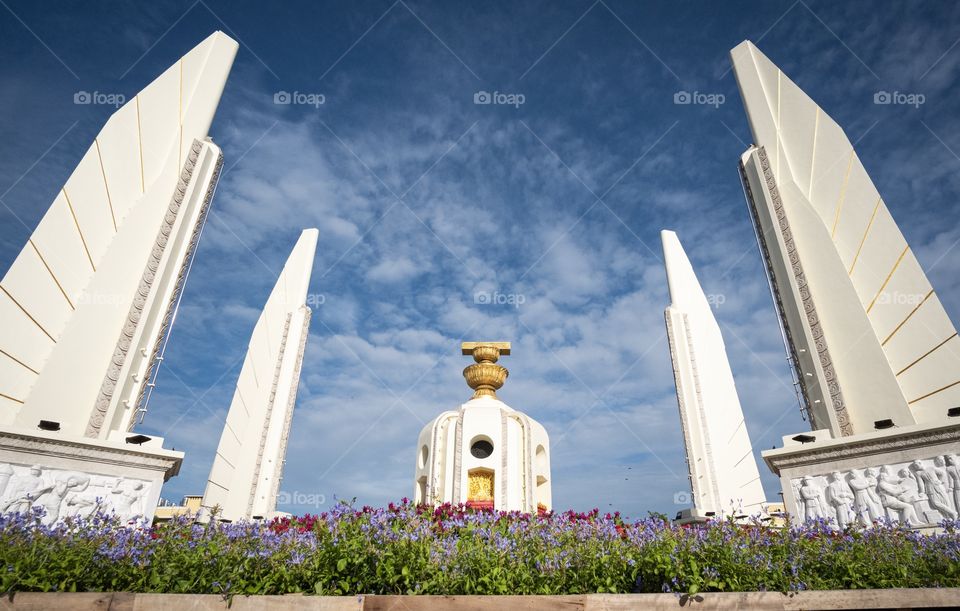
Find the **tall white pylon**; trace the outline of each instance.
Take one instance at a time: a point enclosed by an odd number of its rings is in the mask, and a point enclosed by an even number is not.
[[[763,508],[765,497],[721,332],[707,298],[675,233],[662,230],[661,235],[671,303],[664,312],[693,498],[693,517],[759,514]]]
[[[208,480],[202,504],[209,511],[218,508],[217,519],[230,520],[267,518],[275,512],[287,443],[312,312],[306,303],[318,236],[317,229],[307,229],[302,232],[275,285],[254,328]]]

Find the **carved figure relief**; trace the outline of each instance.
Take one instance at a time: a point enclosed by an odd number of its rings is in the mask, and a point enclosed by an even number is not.
[[[874,467],[852,469],[846,472],[837,471],[825,476],[810,475],[793,479],[790,483],[795,499],[795,515],[803,519],[828,518],[842,529],[857,520],[866,527],[878,520],[887,519],[903,523],[909,526],[934,525],[945,519],[956,519],[960,511],[960,458],[953,454],[904,463]]]
[[[834,472],[831,476],[831,482],[826,489],[826,496],[827,502],[833,509],[838,525],[842,528],[847,526],[852,520],[850,508],[854,500],[854,494],[847,483],[839,472]]]
[[[908,495],[908,489],[902,485],[903,479],[892,474],[889,466],[883,466],[880,471],[880,476],[878,484],[878,490],[882,505],[887,511],[888,517],[912,526],[918,525],[920,522],[913,504],[916,500],[916,495]]]
[[[943,482],[938,475],[937,470],[932,466],[924,465],[922,461],[916,460],[909,465],[918,483],[918,489],[927,496],[931,508],[939,512],[945,517],[952,519],[956,518],[956,513],[951,506],[949,497]]]
[[[870,478],[866,476],[863,470],[855,469],[846,477],[854,496],[854,509],[857,516],[863,525],[867,526],[881,517],[881,506],[873,484]]]
[[[807,477],[803,479],[802,485],[800,489],[800,494],[802,506],[802,514],[805,520],[817,519],[826,517],[827,513],[824,505],[822,493],[822,488],[815,482],[814,478]]]
[[[37,505],[46,511],[41,523],[49,525],[65,517],[89,517],[98,511],[113,512],[122,520],[129,520],[145,513],[144,503],[149,487],[149,482],[133,479],[94,475],[82,472],[12,464],[0,465],[0,479],[8,479],[0,488],[0,513],[17,512],[26,512]]]
[[[960,462],[957,455],[953,454],[945,457],[946,465],[945,469],[947,490],[953,493],[952,494],[955,508],[960,512]]]

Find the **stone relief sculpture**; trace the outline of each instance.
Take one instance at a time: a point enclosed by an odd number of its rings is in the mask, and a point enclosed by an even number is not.
[[[116,503],[118,513],[129,516],[142,515],[143,511],[141,505],[144,494],[144,487],[142,482],[125,482],[125,486],[118,487],[119,495],[119,499]]]
[[[851,510],[851,506],[854,500],[854,494],[847,483],[839,472],[834,472],[831,476],[831,482],[827,487],[825,492],[827,503],[833,508],[838,526],[844,528],[852,521]]]
[[[951,508],[946,489],[935,468],[925,466],[921,460],[915,460],[909,465],[918,484],[918,489],[926,495],[932,509],[938,511],[945,517],[955,520],[957,513]]]
[[[28,511],[40,495],[43,484],[41,477],[42,470],[39,466],[33,465],[26,474],[18,476],[14,473],[9,492],[4,495],[3,513]]]
[[[947,485],[948,491],[952,491],[954,506],[960,513],[960,461],[955,453],[945,457],[946,464],[945,471],[947,479]]]
[[[944,519],[956,519],[960,511],[960,459],[955,455],[946,455],[901,464],[852,469],[845,472],[834,471],[828,475],[809,475],[790,481],[794,494],[796,515],[805,520],[823,518],[831,520],[841,529],[857,522],[867,527],[878,520],[889,519],[912,527],[937,524]]]
[[[13,475],[13,471],[12,467],[8,464],[0,464],[0,498],[2,498],[5,492],[10,480]]]
[[[880,471],[880,476],[878,484],[878,489],[882,506],[887,510],[889,518],[894,519],[914,527],[920,523],[914,504],[916,497],[908,498],[908,489],[902,485],[903,479],[893,475],[888,466],[883,466]]]
[[[147,482],[125,478],[93,476],[84,473],[54,469],[44,469],[37,465],[31,466],[0,464],[0,513],[17,512],[26,512],[37,505],[46,511],[41,523],[49,525],[64,517],[89,517],[98,511],[113,512],[124,521],[144,514],[143,504],[148,490]]]
[[[88,517],[100,510],[108,510],[108,506],[102,498],[99,490],[90,488],[90,479],[84,485],[76,487],[65,497],[66,515]]]
[[[880,502],[870,478],[866,476],[863,470],[855,469],[848,474],[847,481],[854,493],[854,510],[863,525],[868,526],[875,520],[879,519],[882,515]]]
[[[827,516],[824,506],[822,492],[822,488],[815,482],[814,478],[808,477],[803,479],[803,484],[800,489],[800,494],[803,510],[802,514],[806,520],[817,519],[822,518]]]

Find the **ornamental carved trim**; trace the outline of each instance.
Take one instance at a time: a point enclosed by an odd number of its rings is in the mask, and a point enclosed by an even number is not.
[[[836,372],[817,312],[813,296],[810,292],[796,244],[790,226],[789,221],[765,148],[759,146],[757,153],[767,190],[773,204],[776,221],[774,226],[779,232],[786,250],[786,254],[796,287],[800,295],[804,312],[826,383],[832,407],[842,436],[849,436],[854,433]],[[803,380],[802,372],[798,377]],[[758,231],[762,241],[762,232]]]
[[[505,506],[508,496],[508,483],[506,475],[509,469],[508,458],[508,419],[505,411],[501,408],[500,412],[501,428],[500,450],[501,458],[501,474],[500,481],[501,495],[500,502],[501,506]]]
[[[828,428],[829,424],[822,427],[818,425],[816,415],[810,408],[810,400],[807,385],[799,365],[799,360],[795,341],[789,324],[786,318],[786,312],[775,275],[765,230],[760,220],[753,192],[746,174],[745,166],[741,163],[738,167],[742,184],[753,224],[758,241],[759,249],[765,265],[769,285],[778,316],[782,323],[781,327],[785,338],[785,348],[788,353],[788,360],[793,371],[795,384],[799,387],[798,398],[801,405],[801,410],[810,420],[813,429]]]
[[[304,313],[304,318],[301,330],[301,336],[295,361],[292,384],[288,397],[281,436],[278,457],[285,457],[291,428],[293,413],[299,386],[302,364],[309,332],[309,328],[312,312],[307,306],[300,306]],[[285,460],[281,459],[276,465],[272,487],[269,498],[273,499],[274,510],[276,507],[276,499],[279,493],[279,488],[282,478],[283,467]]]
[[[95,403],[85,431],[85,436],[95,438],[99,436],[114,395],[124,364],[140,322],[143,311],[148,299],[163,255],[193,175],[197,160],[202,149],[202,141],[194,140],[177,182],[174,192],[158,232],[132,303],[130,307]],[[220,155],[211,185],[215,185],[219,170],[222,165],[222,155]],[[206,209],[212,196],[212,189],[208,189],[203,205]],[[178,283],[182,283],[184,269],[181,268]],[[167,319],[172,314],[168,303]]]
[[[534,473],[536,469],[535,457],[532,445],[532,431],[529,417],[522,413],[516,412],[507,413],[501,412],[509,419],[517,423],[520,428],[521,436],[521,453],[525,458],[522,469],[521,488],[524,507],[531,512],[535,507],[533,496],[534,482]],[[504,468],[503,473],[508,472]],[[503,438],[506,440],[506,433]]]
[[[288,338],[292,314],[288,313],[285,320],[273,375],[267,406],[264,415],[254,472],[250,482],[250,490],[246,512],[248,517],[252,514],[256,493],[260,479],[263,457],[278,388],[282,366]],[[268,325],[264,324],[264,332],[269,333]]]
[[[672,325],[673,317],[670,308],[666,308],[664,314],[667,338],[676,390],[676,394],[683,436],[687,447],[691,446],[690,428],[683,393],[681,392],[682,384],[680,373],[676,343]],[[695,499],[699,499],[697,483],[689,454],[685,452],[685,457],[688,473],[688,480]]]
[[[690,366],[694,384],[697,402],[696,406],[703,435],[703,441],[707,462],[711,472],[716,473],[716,469],[713,457],[712,445],[709,431],[705,425],[706,419],[696,356],[690,331],[689,319],[686,313],[682,313],[682,320],[686,340]],[[719,502],[720,496],[715,477],[712,482],[711,491],[715,502]],[[697,502],[703,502],[702,498],[695,498]]]
[[[0,435],[0,450],[16,454],[33,454],[38,456],[36,462],[51,458],[69,459],[79,461],[139,468],[163,472],[166,479],[176,473],[182,460],[179,456],[168,456],[159,452],[168,452],[164,449],[157,453],[142,450],[138,447],[120,448],[66,440],[34,436],[25,434],[2,431]]]
[[[510,415],[521,427],[526,458],[525,475],[523,479],[523,496],[525,504],[529,511],[533,511],[537,508],[534,498],[534,473],[537,468],[533,446],[533,434],[529,418],[526,414],[520,413],[514,413]]]
[[[186,278],[204,226],[223,166],[223,153],[218,153],[214,169],[202,201],[198,217],[193,229],[184,258],[181,263],[174,289],[169,299],[159,333],[153,347],[143,379],[147,382],[153,378],[155,368],[160,361],[160,355],[163,345],[161,338],[165,338],[169,332],[177,302],[186,282]],[[147,389],[147,384],[142,384],[139,390],[134,405],[135,409],[134,414],[141,409]],[[131,416],[127,429],[131,431],[136,423],[136,418]],[[193,145],[197,145],[200,141],[195,141]]]
[[[837,460],[857,458],[908,449],[941,444],[960,444],[960,425],[954,425],[946,429],[931,431],[918,431],[852,442],[846,442],[841,445],[823,448],[798,448],[796,452],[788,455],[764,457],[766,461],[778,475],[781,469],[813,465]]]
[[[461,494],[462,482],[462,478],[461,474],[462,464],[463,433],[464,415],[465,409],[461,407],[457,414],[455,437],[455,444],[453,474],[453,482],[452,503],[455,505],[462,502]]]

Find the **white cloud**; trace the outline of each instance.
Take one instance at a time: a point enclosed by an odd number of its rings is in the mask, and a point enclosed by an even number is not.
[[[391,284],[398,283],[402,283],[418,275],[421,271],[414,262],[406,258],[399,258],[397,259],[386,259],[371,267],[366,274],[367,279],[372,281]]]

